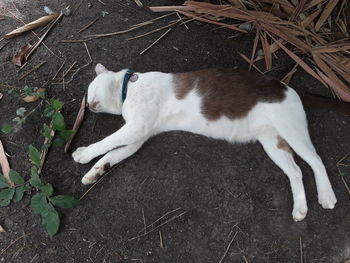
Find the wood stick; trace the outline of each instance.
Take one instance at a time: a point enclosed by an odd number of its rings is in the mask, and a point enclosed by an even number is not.
[[[26,73],[21,76],[18,80],[22,80],[23,79],[38,69],[46,63],[46,61],[44,61],[40,63],[34,67]]]
[[[140,53],[140,55],[142,55],[152,47],[158,42],[167,34],[173,29],[170,28],[155,41],[149,46]]]
[[[84,31],[89,28],[97,22],[100,18],[99,17],[95,19],[86,25],[78,31],[80,33]]]

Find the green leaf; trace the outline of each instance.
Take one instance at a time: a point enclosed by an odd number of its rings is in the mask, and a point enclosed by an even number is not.
[[[24,192],[29,190],[30,189],[27,185],[23,185],[23,186],[18,187],[15,189],[15,193],[13,199],[14,202],[18,202],[18,201],[22,200],[24,193]]]
[[[57,111],[60,111],[62,108],[64,104],[64,103],[57,99],[53,100],[51,104],[53,108]]]
[[[56,130],[60,131],[65,130],[65,124],[63,115],[59,112],[57,112],[53,115],[52,119],[53,123],[53,129]]]
[[[43,113],[45,117],[52,117],[55,112],[55,110],[51,105],[47,105],[45,108]]]
[[[40,177],[37,175],[32,175],[29,181],[30,185],[36,188],[40,188],[44,185],[43,184],[41,181]]]
[[[16,110],[16,115],[22,117],[24,117],[24,112],[25,114],[26,110],[24,107],[21,107]]]
[[[8,184],[6,179],[2,173],[0,173],[0,189],[5,188],[7,188],[11,186]]]
[[[48,144],[43,144],[41,148],[41,150],[47,150],[49,147],[50,149],[51,143],[46,143]]]
[[[3,200],[1,200],[0,203],[0,207],[5,207],[9,205],[11,200],[5,199]]]
[[[25,183],[24,182],[23,176],[22,178],[16,171],[12,170],[10,170],[9,175],[10,179],[17,185]]]
[[[33,92],[33,89],[26,85],[23,89],[24,94],[28,96],[34,96],[35,94],[35,92]]]
[[[66,141],[67,141],[70,135],[75,133],[75,131],[73,130],[64,130],[60,132],[60,136]]]
[[[53,189],[52,185],[49,183],[46,184],[41,186],[42,193],[47,197],[50,197],[52,195],[54,190]]]
[[[40,165],[41,160],[40,159],[40,155],[39,151],[34,147],[35,146],[29,145],[29,154],[30,160],[35,166],[39,167]]]
[[[8,188],[6,189],[1,191],[0,194],[0,200],[4,201],[4,205],[2,206],[7,206],[10,202],[13,197],[15,192],[15,188]]]
[[[16,124],[20,124],[24,122],[23,121],[24,117],[23,119],[19,117],[15,117],[12,121],[16,123]]]
[[[52,205],[53,204],[49,204],[48,203],[47,208],[43,214],[42,215],[42,224],[46,230],[47,232],[51,237],[56,234],[59,228],[60,222],[58,213]]]
[[[58,196],[54,196],[49,199],[52,204],[59,207],[64,208],[71,208],[75,206],[79,203],[79,200],[78,200],[71,196],[67,195],[56,195]]]
[[[38,94],[40,98],[44,100],[46,97],[46,92],[44,91],[39,91]]]
[[[38,171],[36,167],[32,167],[31,170],[31,177],[29,181],[30,185],[34,186],[32,187],[40,188],[44,185],[43,184],[39,176]]]
[[[61,138],[56,138],[52,141],[52,145],[56,146],[57,147],[63,146],[65,142],[66,141]]]
[[[48,204],[45,196],[41,193],[36,193],[31,199],[31,207],[34,212],[35,213],[41,215],[47,210],[47,206]]]
[[[51,136],[51,129],[48,125],[44,124],[43,130],[42,134],[43,132],[44,137],[49,138],[47,139],[51,140],[53,136]]]
[[[11,125],[4,125],[1,130],[3,133],[7,134],[11,132],[12,132],[13,128]]]

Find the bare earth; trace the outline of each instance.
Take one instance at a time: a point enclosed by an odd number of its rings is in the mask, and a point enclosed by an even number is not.
[[[0,210],[0,224],[8,231],[0,234],[0,249],[4,249],[14,240],[24,234],[28,235],[14,244],[0,256],[0,262],[153,262],[160,263],[219,262],[235,233],[235,238],[222,262],[301,262],[301,255],[305,262],[343,263],[350,258],[350,208],[349,195],[338,173],[336,162],[349,152],[350,138],[350,118],[337,113],[307,108],[311,137],[327,169],[338,200],[335,210],[325,210],[318,204],[315,182],[310,168],[297,157],[297,161],[303,171],[309,209],[308,218],[296,224],[292,219],[292,197],[288,180],[266,155],[259,144],[235,145],[183,132],[173,132],[160,135],[149,140],[140,151],[111,172],[88,194],[76,208],[59,210],[62,222],[59,233],[50,239],[41,226],[40,218],[31,211],[29,194],[22,201]],[[247,68],[247,63],[242,60],[238,53],[251,54],[253,33],[228,39],[236,33],[223,29],[213,30],[213,26],[201,23],[188,23],[189,31],[183,26],[174,28],[166,37],[140,57],[141,52],[164,32],[159,32],[130,42],[124,39],[155,29],[178,17],[173,16],[128,34],[88,41],[87,44],[95,64],[100,61],[112,70],[131,68],[141,72],[148,71],[180,72],[212,67],[234,67]],[[10,41],[0,52],[0,83],[22,88],[26,85],[40,87],[52,78],[65,59],[67,67],[75,61],[81,66],[89,61],[83,43],[62,43],[61,39],[80,39],[85,35],[118,31],[158,16],[144,8],[140,8],[131,0],[103,0],[105,5],[96,0],[91,0],[91,8],[85,0],[72,15],[63,19],[46,38],[45,43],[60,59],[53,55],[42,45],[33,55],[23,73],[42,61],[48,61],[42,68],[21,81],[11,60],[15,52],[31,38],[32,34],[26,34]],[[70,154],[65,154],[61,148],[51,148],[43,172],[43,179],[53,184],[57,193],[73,195],[78,198],[89,188],[79,182],[93,164],[83,165],[75,163]],[[28,179],[30,166],[27,155],[30,142],[39,148],[45,138],[39,133],[45,120],[42,116],[43,107],[38,109],[22,127],[8,135],[0,134],[13,168]],[[46,5],[57,12],[71,1],[16,1],[6,1],[0,2],[0,16],[8,19],[0,21],[0,31],[2,35],[21,25],[14,15],[27,23],[45,14],[42,8]],[[94,74],[92,64],[79,73],[70,85],[48,85],[48,94],[65,102],[63,113],[69,126],[73,125],[81,100]],[[96,141],[117,130],[124,123],[121,117],[88,112],[84,123],[70,150]],[[0,126],[11,122],[18,107],[33,109],[37,103],[27,104],[14,95],[7,95],[7,89],[0,86],[0,91],[4,96],[0,103]],[[290,85],[295,88],[329,96],[327,89],[299,69]],[[268,74],[280,79],[291,69],[294,63],[278,52],[278,59],[274,59],[274,68]],[[91,28],[80,34],[76,32],[97,17],[101,17]],[[167,215],[154,225],[153,231],[145,235],[144,227],[163,216]],[[155,5],[178,4],[182,1],[146,1]],[[73,11],[81,1],[73,1]],[[2,40],[0,48],[9,41]],[[109,12],[102,18],[102,11]],[[350,184],[350,176],[344,176]]]

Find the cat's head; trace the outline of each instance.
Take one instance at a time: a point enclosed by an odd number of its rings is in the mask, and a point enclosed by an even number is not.
[[[94,112],[101,112],[115,114],[121,114],[122,109],[121,94],[121,82],[123,78],[123,72],[113,72],[108,70],[101,64],[96,64],[95,71],[97,75],[93,81],[90,84],[88,88],[88,93],[87,102],[90,110]]]

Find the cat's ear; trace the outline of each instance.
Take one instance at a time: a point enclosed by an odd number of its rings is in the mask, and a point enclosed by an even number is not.
[[[108,71],[107,68],[102,65],[103,64],[98,63],[95,68],[95,71],[97,75],[98,75],[104,72]]]

